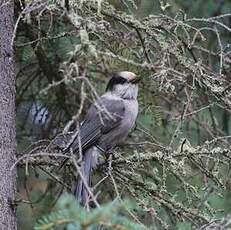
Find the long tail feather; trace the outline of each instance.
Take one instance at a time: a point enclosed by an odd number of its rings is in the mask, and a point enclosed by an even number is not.
[[[91,183],[92,171],[96,168],[98,155],[98,150],[94,149],[96,148],[94,147],[85,152],[83,158],[83,163],[80,170],[81,170],[81,174],[82,174],[86,183],[89,189],[91,187]],[[89,194],[87,189],[81,177],[79,176],[78,176],[74,193],[76,198],[82,206],[85,206],[88,202],[89,198]]]

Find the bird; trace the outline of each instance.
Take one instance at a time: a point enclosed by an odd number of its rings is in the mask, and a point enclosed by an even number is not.
[[[76,198],[81,205],[86,207],[89,201],[89,190],[86,186],[91,186],[91,178],[93,170],[97,168],[99,154],[106,154],[106,156],[112,152],[114,148],[125,140],[136,121],[138,113],[138,82],[142,79],[132,72],[126,71],[113,73],[106,87],[106,92],[93,103],[87,111],[85,116],[79,128],[78,133],[73,134],[71,140],[65,148],[65,152],[70,151],[70,150],[75,154],[79,154],[79,144],[81,144],[82,162],[80,169],[82,176],[78,175],[74,193]]]

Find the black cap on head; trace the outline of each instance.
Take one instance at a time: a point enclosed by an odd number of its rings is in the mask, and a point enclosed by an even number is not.
[[[128,82],[127,79],[124,78],[117,74],[113,74],[112,78],[110,79],[107,85],[106,90],[106,91],[110,91],[113,90],[113,87],[118,84],[123,84],[127,82]]]
[[[120,72],[113,74],[112,78],[109,81],[106,88],[106,91],[110,91],[113,90],[113,87],[118,84],[122,84],[130,82],[132,83],[136,83],[135,79],[137,79],[137,77],[134,73],[126,71],[121,71],[123,72]]]

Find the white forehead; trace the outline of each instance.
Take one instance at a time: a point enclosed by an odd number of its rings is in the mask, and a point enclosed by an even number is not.
[[[134,80],[132,79],[136,78],[136,74],[132,73],[134,72],[124,71],[122,71],[118,73],[118,75],[130,81],[130,80]]]

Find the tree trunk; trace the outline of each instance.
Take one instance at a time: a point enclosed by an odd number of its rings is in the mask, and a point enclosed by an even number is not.
[[[14,230],[17,228],[16,223],[16,218],[14,205],[12,205],[15,197],[16,185],[16,169],[11,170],[10,168],[15,161],[16,143],[15,118],[15,67],[13,51],[11,44],[14,26],[14,4],[12,0],[0,0],[0,230]]]

